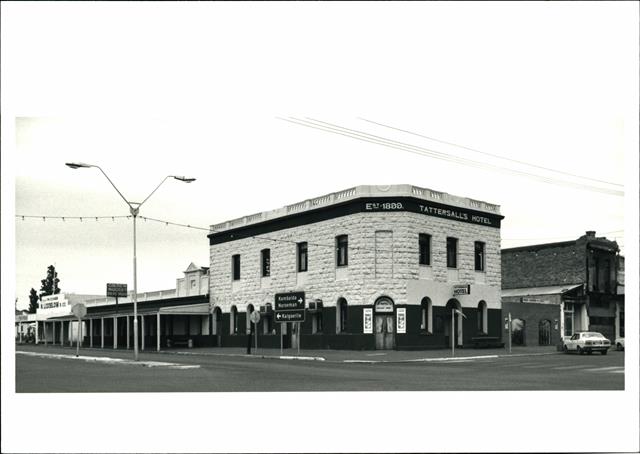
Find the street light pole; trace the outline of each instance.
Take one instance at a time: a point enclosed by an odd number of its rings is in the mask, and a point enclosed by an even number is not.
[[[66,163],[67,166],[73,169],[94,167],[99,169],[118,193],[128,206],[133,219],[133,294],[132,298],[133,304],[133,325],[134,347],[134,360],[138,362],[138,330],[137,307],[137,277],[136,226],[136,221],[140,208],[157,190],[169,177],[187,183],[195,182],[195,178],[189,178],[182,176],[169,175],[165,177],[147,197],[140,203],[128,201],[118,189],[108,176],[99,166],[90,164],[80,163]]]

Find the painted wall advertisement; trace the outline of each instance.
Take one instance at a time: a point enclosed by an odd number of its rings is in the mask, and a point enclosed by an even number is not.
[[[369,334],[373,333],[373,309],[371,308],[364,308],[363,311],[363,331],[365,334]]]

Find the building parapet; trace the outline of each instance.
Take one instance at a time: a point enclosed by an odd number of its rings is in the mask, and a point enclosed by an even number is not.
[[[169,289],[160,291],[146,292],[137,294],[137,302],[153,301],[172,298],[176,298],[177,294],[176,289]],[[84,302],[86,306],[92,306],[111,305],[115,304],[115,298],[111,297],[100,297],[102,298],[89,299]],[[118,302],[121,304],[133,302],[133,291],[130,291],[127,297],[119,298]]]
[[[250,215],[216,224],[210,225],[210,234],[240,227],[317,209],[346,202],[350,200],[366,197],[413,197],[425,200],[500,215],[500,206],[485,202],[411,185],[391,185],[383,186],[361,185],[299,202],[276,209]]]

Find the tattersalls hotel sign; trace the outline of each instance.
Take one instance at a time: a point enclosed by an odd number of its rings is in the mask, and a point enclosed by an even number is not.
[[[364,202],[364,211],[373,212],[389,212],[406,211],[465,222],[499,228],[502,216],[482,212],[469,209],[409,198],[403,198],[396,200],[392,200],[368,201]]]

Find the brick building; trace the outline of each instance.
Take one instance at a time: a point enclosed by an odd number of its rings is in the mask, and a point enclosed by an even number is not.
[[[366,349],[408,349],[443,348],[452,344],[452,331],[457,345],[468,346],[477,336],[500,338],[501,312],[500,214],[499,206],[408,185],[360,186],[304,201],[275,210],[256,214],[211,226],[210,241],[210,297],[213,308],[213,329],[219,346],[244,346],[250,325],[248,315],[258,309],[262,316],[257,327],[260,346],[283,347]],[[300,324],[276,323],[273,314],[274,295],[288,292],[304,292],[307,303],[304,322]]]
[[[573,241],[517,247],[502,250],[502,306],[504,315],[512,314],[513,344],[534,345],[551,345],[560,343],[563,337],[568,337],[577,331],[591,330],[600,332],[612,341],[624,331],[624,294],[620,290],[621,271],[620,266],[623,262],[617,243],[595,235],[595,231],[588,231],[585,235]]]

